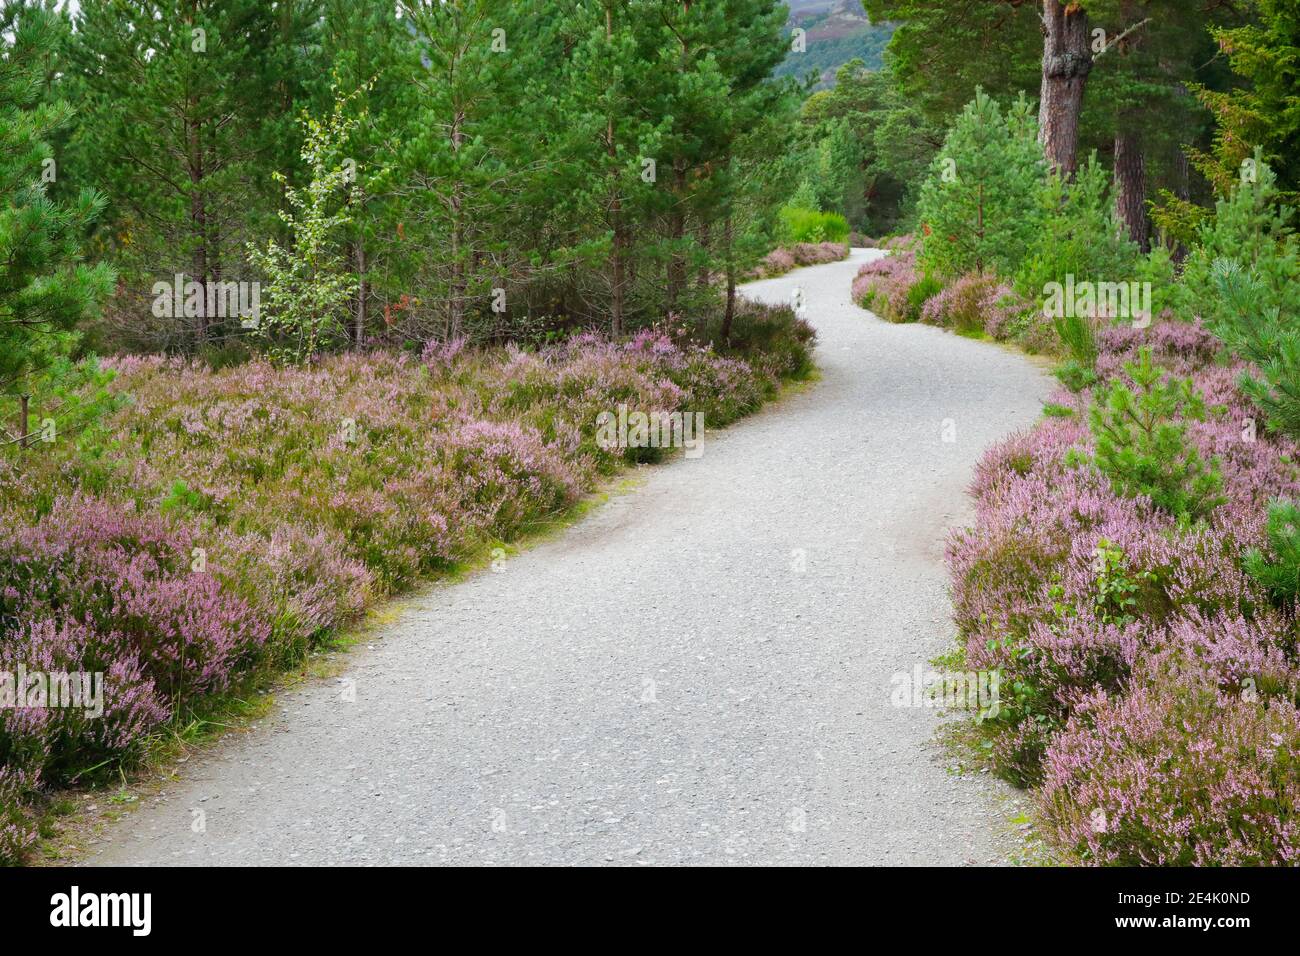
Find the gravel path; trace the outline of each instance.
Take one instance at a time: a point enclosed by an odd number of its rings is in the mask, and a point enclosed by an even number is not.
[[[372,644],[348,655],[343,679],[313,682],[282,695],[277,712],[253,732],[224,741],[109,832],[87,862],[109,864],[682,864],[950,864],[999,862],[1009,849],[1000,785],[983,776],[952,776],[933,740],[935,713],[890,706],[891,676],[925,663],[952,642],[941,547],[946,528],[970,518],[964,490],[983,448],[1034,420],[1049,387],[1045,376],[1021,356],[928,327],[890,325],[850,304],[850,279],[873,251],[855,250],[850,259],[747,285],[745,295],[781,303],[800,285],[820,336],[821,382],[704,441],[704,456],[643,470],[641,483],[555,538],[462,583],[434,586],[408,603]]]

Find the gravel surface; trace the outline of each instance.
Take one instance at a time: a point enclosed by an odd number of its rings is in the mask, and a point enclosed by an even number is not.
[[[953,641],[941,548],[946,529],[971,517],[965,490],[982,449],[1034,420],[1049,389],[1045,374],[1020,355],[928,327],[888,325],[850,303],[849,286],[858,266],[878,252],[855,249],[850,259],[747,285],[746,296],[782,303],[800,286],[819,337],[820,382],[705,440],[703,456],[641,470],[639,483],[560,535],[461,583],[436,585],[401,606],[397,619],[349,655],[341,679],[312,682],[281,695],[274,715],[189,762],[182,776],[107,831],[86,862],[108,864],[959,864],[1000,862],[1012,848],[1002,786],[986,776],[955,776],[934,740],[935,712],[891,706],[892,676],[926,664]]]

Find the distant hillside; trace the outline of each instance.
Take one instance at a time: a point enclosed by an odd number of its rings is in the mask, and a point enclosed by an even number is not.
[[[894,27],[888,23],[873,25],[868,19],[859,0],[788,0],[790,11],[788,29],[801,28],[806,31],[806,51],[802,53],[791,52],[775,72],[777,76],[794,76],[801,79],[814,69],[821,76],[819,86],[831,85],[836,68],[856,57],[862,58],[870,69],[879,69],[883,50],[892,35]]]

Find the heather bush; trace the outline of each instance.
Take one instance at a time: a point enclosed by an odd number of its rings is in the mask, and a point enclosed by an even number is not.
[[[936,284],[918,272],[915,253],[908,251],[898,251],[862,265],[852,285],[852,296],[861,306],[876,312],[890,322],[915,322],[920,316],[920,310],[929,294],[937,292]],[[914,297],[913,289],[919,287],[922,291]]]
[[[248,675],[296,663],[380,597],[450,568],[561,514],[605,472],[662,454],[659,449],[602,449],[595,441],[597,416],[622,404],[651,413],[701,412],[707,428],[718,428],[758,407],[784,380],[808,373],[814,331],[785,308],[740,302],[725,350],[713,346],[719,328],[645,330],[623,342],[588,333],[543,348],[472,351],[460,340],[430,342],[419,354],[387,351],[330,356],[286,369],[258,360],[217,370],[176,358],[127,356],[106,361],[91,386],[112,391],[97,448],[68,442],[20,455],[0,455],[0,668],[103,672],[105,713],[93,720],[77,710],[0,708],[0,862],[18,859],[35,838],[41,787],[65,783],[95,767],[105,774],[133,759],[161,726],[201,710]]]
[[[796,265],[800,267],[830,263],[843,260],[847,256],[848,248],[844,240],[833,240],[820,242],[799,242],[790,247]]]
[[[1087,863],[1132,866],[1231,866],[1294,865],[1300,861],[1300,715],[1292,702],[1274,698],[1263,704],[1248,694],[1220,690],[1212,683],[1184,677],[1143,684],[1122,697],[1100,693],[1082,703],[1064,731],[1051,744],[1045,760],[1047,770],[1041,800],[1045,825],[1059,844],[1078,859]]]
[[[1142,419],[1141,394],[1159,388],[1167,391],[1140,430],[1153,437],[1163,419],[1181,434],[1172,467],[1144,472],[1154,487],[1173,477],[1172,494],[1125,493],[1096,465],[1100,437],[1080,415],[1090,395],[1059,393],[1053,398],[1070,416],[1052,417],[990,449],[975,471],[976,525],[953,534],[948,545],[955,614],[968,667],[1001,671],[1002,707],[982,725],[997,772],[1020,785],[1037,786],[1044,830],[1068,857],[1086,862],[1134,864],[1293,863],[1296,701],[1300,699],[1294,599],[1286,596],[1290,520],[1283,510],[1267,523],[1263,511],[1270,500],[1300,498],[1295,444],[1286,439],[1242,430],[1253,406],[1239,386],[1240,364],[1224,363],[1219,342],[1196,323],[1160,322],[1145,330],[1122,325],[1098,331],[1096,370],[1103,396],[1120,384],[1133,397],[1127,427]],[[1222,486],[1212,489],[1206,462],[1215,462]],[[1164,379],[1154,360],[1191,383]],[[1177,512],[1200,515],[1200,521],[1180,521]],[[1202,465],[1187,465],[1192,450]]]
[[[1014,331],[1016,317],[1028,306],[1006,284],[990,273],[972,272],[962,276],[929,298],[922,309],[920,318],[922,322],[941,326],[963,333],[983,332],[997,339],[1007,339]]]
[[[332,632],[358,617],[371,602],[377,588],[375,576],[362,561],[347,556],[339,537],[322,528],[308,529],[300,525],[284,523],[272,529],[268,538],[257,532],[238,534],[225,530],[216,542],[215,554],[230,588],[252,606],[260,619],[270,623],[270,631],[265,647],[269,659],[278,666],[288,666],[298,661]]]
[[[0,762],[0,865],[15,865],[21,863],[30,849],[34,846],[39,836],[38,827],[31,808],[32,796],[38,787],[39,781],[37,775]]]
[[[0,763],[37,775],[47,783],[58,784],[137,749],[143,739],[170,716],[169,696],[160,692],[148,672],[147,649],[115,632],[108,633],[52,611],[49,616],[29,617],[0,645],[0,669],[6,673],[39,672],[47,674],[102,673],[102,713],[95,713],[97,707],[7,707],[0,710]]]
[[[770,392],[781,380],[806,378],[813,370],[811,349],[816,337],[813,327],[793,314],[789,307],[766,305],[748,299],[737,302],[738,321],[734,322],[727,339],[727,356],[744,360],[754,371],[762,373]],[[722,337],[720,325],[706,329],[706,341],[720,341]]]
[[[751,274],[751,278],[757,279],[775,277],[791,271],[797,267],[794,255],[789,249],[778,247],[767,254]]]
[[[94,640],[78,642],[65,634],[69,646],[80,647],[86,670],[109,671],[114,663],[137,662],[144,678],[153,683],[166,705],[226,689],[234,672],[251,664],[268,635],[268,625],[254,614],[247,603],[225,592],[217,569],[196,571],[193,566],[196,538],[189,530],[96,498],[74,496],[56,499],[49,513],[30,525],[6,528],[0,535],[0,621],[10,622],[0,634],[5,645],[16,644],[25,651],[36,646],[33,633],[23,631],[45,615],[89,629]]]
[[[849,249],[843,240],[832,241],[798,242],[780,247],[769,252],[753,271],[750,276],[757,279],[776,277],[800,267],[830,263],[844,259]]]

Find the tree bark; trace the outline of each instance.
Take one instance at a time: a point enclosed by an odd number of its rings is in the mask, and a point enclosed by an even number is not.
[[[449,340],[460,334],[463,319],[466,278],[462,254],[464,240],[463,221],[463,184],[458,180],[453,186],[450,198],[450,209],[452,217],[451,240],[452,273],[449,291]],[[463,131],[464,113],[457,109],[452,125],[451,142],[452,152],[458,154],[463,143]]]
[[[200,346],[206,340],[208,327],[207,302],[207,285],[209,277],[208,251],[207,244],[208,220],[203,187],[204,172],[201,136],[196,123],[190,123],[191,150],[188,173],[191,187],[190,202],[190,212],[192,233],[196,240],[192,258],[192,280],[200,284],[203,291],[199,298],[199,313],[196,317],[195,337]]]
[[[724,220],[724,235],[723,239],[725,252],[726,282],[727,286],[726,304],[721,331],[721,338],[724,344],[729,344],[729,340],[734,317],[736,296],[736,273],[735,269],[732,218],[729,211]]]
[[[353,337],[355,349],[359,351],[363,347],[367,317],[368,283],[365,276],[366,264],[366,253],[363,235],[356,240],[354,245],[355,261],[358,277],[358,286],[354,314],[354,324]]]
[[[704,263],[699,269],[697,275],[697,285],[702,295],[708,288],[710,279],[709,264],[707,257],[711,244],[711,231],[709,223],[705,222],[699,227],[699,240],[702,252],[705,257]]]
[[[672,244],[667,277],[667,311],[670,316],[676,311],[679,298],[685,288],[687,280],[685,256],[682,247],[685,236],[687,179],[688,170],[686,158],[680,155],[673,158],[673,175],[674,205],[669,219]],[[684,36],[679,36],[681,48],[680,55],[680,71],[683,75],[689,70],[690,48]],[[683,13],[689,15],[691,7],[691,0],[682,0]]]
[[[18,435],[20,448],[27,448],[30,444],[29,432],[30,420],[30,396],[24,394],[19,396],[19,418],[18,422],[19,430]]]
[[[1122,122],[1114,142],[1115,203],[1117,217],[1123,224],[1129,236],[1144,252],[1149,249],[1150,224],[1146,203],[1146,177],[1145,158],[1141,136]]]
[[[618,182],[617,153],[613,118],[612,114],[608,117],[606,134],[607,155],[610,161],[610,172],[612,179],[612,191],[610,205],[610,215],[613,232],[613,241],[610,264],[611,272],[611,326],[612,336],[622,336],[624,320],[624,241],[621,199]],[[612,4],[606,4],[606,41],[612,43]]]
[[[613,245],[611,255],[611,330],[615,337],[622,335],[624,324],[624,291],[625,285],[624,238],[620,212],[618,208],[619,200],[615,197],[612,213],[614,217],[614,226]]]
[[[674,160],[674,207],[669,219],[672,248],[668,265],[667,286],[667,311],[670,315],[676,312],[680,296],[686,285],[686,262],[682,247],[685,236],[685,219],[686,171],[685,160]]]
[[[1092,67],[1092,55],[1089,45],[1089,23],[1087,15],[1072,3],[1063,3],[1059,0],[1043,0],[1042,28],[1044,37],[1039,122],[1039,138],[1050,166],[1066,176],[1072,176],[1077,169],[1077,154],[1080,117],[1086,80]]]
[[[1116,133],[1114,141],[1114,198],[1117,218],[1122,222],[1130,238],[1145,252],[1149,249],[1150,224],[1146,202],[1146,185],[1145,142],[1142,133],[1145,118],[1134,109],[1120,110],[1116,118]],[[1149,20],[1137,21],[1140,12],[1137,0],[1121,0],[1120,12],[1123,22],[1132,24],[1113,43],[1121,57],[1126,57],[1140,49],[1143,34],[1142,29]]]

